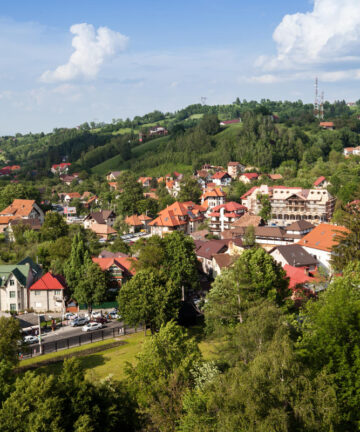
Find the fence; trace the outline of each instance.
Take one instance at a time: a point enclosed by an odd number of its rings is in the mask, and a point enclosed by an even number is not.
[[[27,346],[28,350],[21,355],[21,359],[25,359],[63,350],[97,342],[142,331],[144,331],[144,327],[135,328],[124,326],[111,328],[88,332],[78,335],[54,341],[41,343],[41,348],[39,344]]]

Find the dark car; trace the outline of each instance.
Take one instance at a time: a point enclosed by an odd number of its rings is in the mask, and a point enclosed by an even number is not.
[[[108,322],[108,320],[103,316],[101,317],[97,317],[94,321],[98,323],[104,324]]]

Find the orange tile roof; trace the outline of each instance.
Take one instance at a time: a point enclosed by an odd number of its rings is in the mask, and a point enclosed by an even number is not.
[[[34,200],[15,199],[10,206],[9,206],[0,212],[0,215],[5,215],[9,216],[11,215],[19,217],[28,217],[31,212],[35,203],[35,200]]]
[[[141,214],[139,217],[140,221],[144,221],[151,220],[153,219],[145,214]]]
[[[0,225],[8,225],[10,221],[17,219],[16,216],[4,216],[0,215]]]
[[[100,267],[103,271],[107,270],[114,265],[121,268],[126,271],[133,275],[137,272],[135,271],[134,267],[134,264],[137,259],[133,257],[117,257],[115,258],[92,258],[92,261],[100,266]]]
[[[333,247],[339,244],[338,237],[342,235],[346,235],[349,231],[346,227],[327,224],[322,223],[317,226],[309,233],[301,239],[298,243],[299,245],[307,247],[321,250],[326,251],[331,251]]]
[[[205,200],[210,197],[225,197],[226,195],[226,193],[219,189],[212,189],[214,190],[209,190],[203,193],[202,197],[200,197],[204,200]]]
[[[134,215],[129,216],[126,218],[125,219],[125,223],[128,225],[133,226],[137,226],[142,225],[142,221],[140,219],[138,215],[134,214]]]
[[[151,226],[162,226],[173,227],[187,224],[187,221],[183,220],[180,220],[178,216],[176,216],[172,210],[164,209],[158,217],[148,224]]]
[[[81,198],[81,197],[80,193],[76,192],[68,192],[70,193],[66,193],[65,196],[69,196],[71,198]]]

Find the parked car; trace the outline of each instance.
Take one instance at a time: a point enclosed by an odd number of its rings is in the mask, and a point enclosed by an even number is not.
[[[105,318],[107,317],[102,316],[100,317],[95,318],[95,322],[103,324],[107,323],[109,321]]]
[[[77,315],[71,312],[69,312],[65,314],[64,317],[65,320],[71,320],[77,318]]]
[[[97,322],[89,322],[82,327],[82,331],[87,332],[94,330],[97,330],[102,328],[102,324]]]
[[[91,318],[95,318],[102,317],[102,312],[100,311],[96,312],[92,312],[91,316],[93,317]]]
[[[79,317],[74,319],[73,319],[70,324],[70,325],[74,327],[76,326],[80,326],[85,325],[88,321],[88,319],[84,317]]]
[[[26,336],[25,336],[23,340],[25,344],[31,344],[38,343],[39,341],[38,337],[33,335],[28,335]]]
[[[120,317],[120,316],[117,311],[111,311],[109,314],[110,318],[113,319],[119,319]]]

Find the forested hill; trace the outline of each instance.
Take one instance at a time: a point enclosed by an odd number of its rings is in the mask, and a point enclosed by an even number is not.
[[[140,174],[157,175],[173,170],[189,172],[207,162],[217,164],[225,164],[230,160],[238,160],[266,171],[274,169],[287,161],[312,163],[321,158],[326,161],[332,149],[340,153],[344,147],[359,145],[360,122],[357,117],[360,112],[360,100],[354,107],[348,107],[344,101],[324,104],[325,120],[335,121],[335,130],[331,131],[322,130],[313,115],[313,105],[300,102],[241,101],[237,98],[233,104],[212,106],[195,104],[174,113],[163,113],[156,111],[132,120],[113,120],[111,124],[84,123],[77,128],[69,129],[55,129],[52,133],[46,134],[42,133],[1,137],[0,156],[2,165],[17,164],[22,167],[19,176],[24,178],[47,176],[51,165],[65,160],[72,163],[72,171],[89,171],[103,175],[106,171],[127,168]],[[139,133],[147,133],[150,127],[161,124],[170,132],[167,136],[139,141]],[[220,127],[219,121],[228,120],[242,118],[241,122]]]

